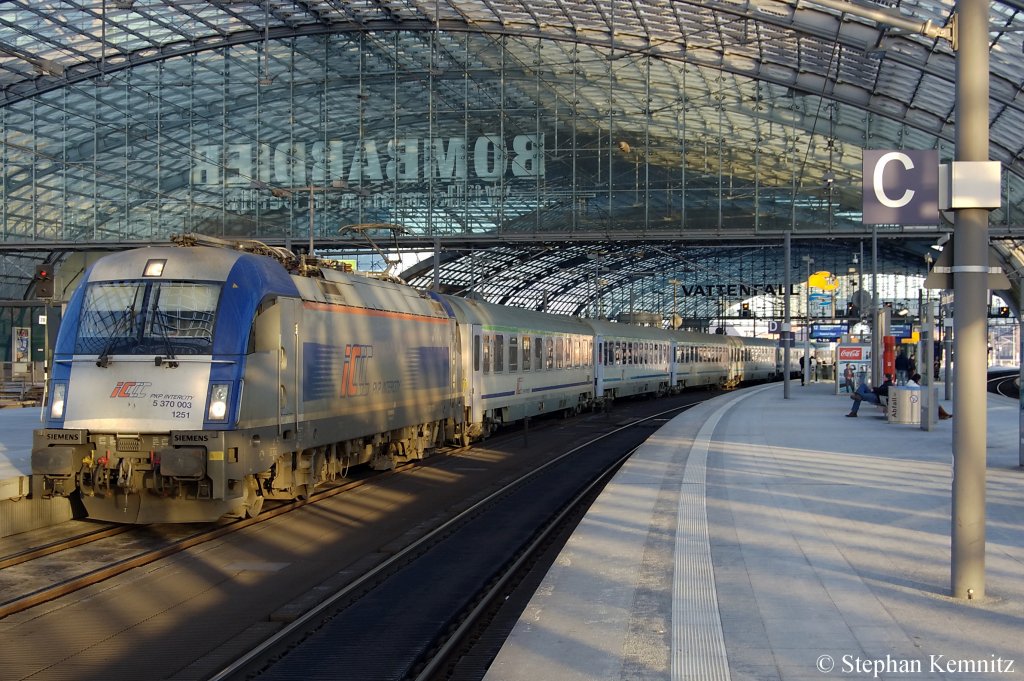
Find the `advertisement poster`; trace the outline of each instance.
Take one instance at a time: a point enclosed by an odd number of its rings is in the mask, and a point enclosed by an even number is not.
[[[28,366],[31,359],[30,329],[26,327],[14,327],[12,331],[12,351],[13,373],[22,373],[28,371]]]
[[[868,383],[871,369],[871,349],[869,345],[840,345],[837,349],[836,357],[837,371],[841,390],[844,381],[843,377],[847,368],[852,369],[855,376],[853,390],[862,383]]]

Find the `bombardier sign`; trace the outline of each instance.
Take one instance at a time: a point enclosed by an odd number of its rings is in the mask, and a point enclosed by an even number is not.
[[[460,183],[468,181],[494,182],[501,178],[534,180],[545,177],[544,134],[519,134],[507,139],[496,133],[470,138],[463,137],[433,138],[404,137],[383,139],[289,141],[256,144],[198,145],[194,150],[195,163],[190,171],[193,184],[220,185],[246,187],[254,180],[285,187],[311,184],[340,179],[354,184],[386,181],[412,183],[433,180],[443,183]]]
[[[893,151],[864,149],[863,154],[863,224],[933,225],[939,222],[939,195],[938,152],[934,150],[901,150]]]

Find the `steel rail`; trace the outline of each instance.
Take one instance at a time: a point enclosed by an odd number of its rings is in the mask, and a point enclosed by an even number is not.
[[[696,405],[685,405],[660,412],[631,422],[578,445],[508,483],[411,543],[345,586],[335,592],[260,643],[227,666],[208,678],[207,681],[226,681],[256,661],[293,635],[298,634],[309,623],[322,615],[338,602],[368,585],[376,576],[395,566],[422,547],[449,530],[516,486],[533,477],[541,474],[546,470],[594,443],[645,422],[661,417],[669,413],[681,411]]]

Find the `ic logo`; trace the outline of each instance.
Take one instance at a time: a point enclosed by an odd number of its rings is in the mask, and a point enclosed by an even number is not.
[[[347,397],[369,394],[370,383],[367,378],[367,360],[373,357],[373,345],[362,345],[350,344],[345,346],[345,357],[342,371],[340,397]]]
[[[110,395],[111,398],[123,398],[134,399],[143,398],[147,396],[149,386],[151,386],[151,382],[142,382],[127,381],[123,382],[118,382]]]

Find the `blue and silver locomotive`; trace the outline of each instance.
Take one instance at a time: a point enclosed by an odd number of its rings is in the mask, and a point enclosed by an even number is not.
[[[176,246],[135,249],[103,257],[87,270],[67,306],[55,346],[44,428],[35,431],[32,456],[33,493],[45,496],[79,494],[90,518],[127,523],[213,521],[225,515],[254,516],[266,500],[304,498],[317,486],[344,475],[350,466],[365,464],[380,470],[420,458],[447,442],[467,443],[529,416],[555,412],[568,414],[628,395],[665,394],[696,386],[732,386],[749,379],[768,380],[782,376],[781,353],[768,341],[688,333],[542,313],[420,291],[391,278],[345,272],[338,262],[306,258],[256,242],[180,237]]]

